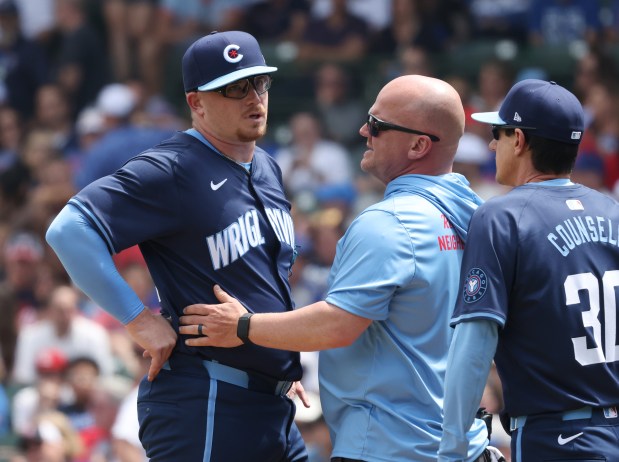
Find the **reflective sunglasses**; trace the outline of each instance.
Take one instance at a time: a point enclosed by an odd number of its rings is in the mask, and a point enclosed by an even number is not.
[[[211,91],[220,93],[223,96],[227,98],[238,99],[243,99],[249,93],[250,87],[253,87],[258,95],[261,95],[268,91],[272,83],[272,78],[268,75],[264,74],[262,75],[258,75],[243,79],[233,82],[223,87]]]
[[[368,131],[372,137],[377,137],[380,131],[394,130],[397,131],[415,134],[428,136],[432,141],[440,141],[440,138],[434,135],[424,132],[404,127],[381,120],[377,118],[370,113],[368,113],[367,123]]]
[[[498,141],[500,137],[500,130],[511,129],[520,128],[518,129],[525,130],[535,130],[535,128],[533,127],[514,126],[512,125],[492,125],[492,128],[491,128],[493,139]]]

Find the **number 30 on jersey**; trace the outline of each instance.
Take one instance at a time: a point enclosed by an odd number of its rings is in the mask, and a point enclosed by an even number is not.
[[[602,278],[602,290],[600,294],[600,285],[597,277],[591,273],[584,273],[569,275],[566,279],[564,284],[567,306],[576,305],[581,303],[579,291],[584,290],[588,292],[590,310],[582,312],[582,320],[585,328],[592,328],[596,346],[588,349],[586,336],[572,338],[576,360],[582,365],[588,365],[613,362],[619,360],[619,348],[616,344],[616,312],[617,306],[616,289],[619,285],[619,270],[606,271]],[[602,345],[602,328],[599,318],[601,296],[603,301],[604,311],[605,341]]]

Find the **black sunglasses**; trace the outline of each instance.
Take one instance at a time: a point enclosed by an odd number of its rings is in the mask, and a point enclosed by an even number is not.
[[[535,128],[533,127],[516,126],[512,125],[492,125],[491,132],[492,130],[493,139],[498,141],[500,137],[500,130],[511,129],[520,128],[518,129],[525,130],[535,130]]]
[[[239,80],[222,87],[211,91],[220,93],[223,96],[227,98],[238,99],[242,99],[248,94],[251,87],[253,87],[258,95],[261,95],[268,91],[272,83],[272,79],[270,75],[263,74]]]
[[[381,120],[377,118],[370,113],[368,113],[367,123],[368,131],[372,137],[377,137],[380,131],[392,130],[415,134],[428,136],[432,141],[440,141],[440,138],[434,135],[430,134],[420,131],[404,127]]]

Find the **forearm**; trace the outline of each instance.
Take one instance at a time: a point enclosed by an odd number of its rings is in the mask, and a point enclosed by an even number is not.
[[[293,351],[315,351],[341,347],[350,345],[371,322],[371,320],[354,315],[324,301],[321,301],[286,313],[262,313],[254,314],[250,321],[249,338],[252,343],[267,347]]]
[[[468,444],[467,434],[473,422],[481,400],[498,341],[498,325],[492,321],[484,320],[458,323],[453,337],[449,352],[445,384],[443,435],[439,451],[439,462],[466,460]]]
[[[90,224],[87,219],[78,208],[67,204],[51,224],[46,235],[47,241],[56,253],[74,283],[88,296],[122,323],[126,324],[135,318],[144,308],[143,303],[118,272],[104,241]]]

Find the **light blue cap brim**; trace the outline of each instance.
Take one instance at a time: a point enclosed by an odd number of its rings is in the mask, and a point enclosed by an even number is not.
[[[255,75],[271,73],[277,71],[277,67],[261,66],[254,66],[247,68],[238,70],[220,77],[197,88],[198,91],[207,91],[216,89],[238,80]]]
[[[505,121],[501,119],[498,112],[484,112],[480,113],[475,113],[471,114],[471,118],[477,121],[493,125],[509,125]]]

